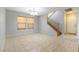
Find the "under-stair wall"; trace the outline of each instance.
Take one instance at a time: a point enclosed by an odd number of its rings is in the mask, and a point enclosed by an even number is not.
[[[51,28],[54,29],[57,33],[58,36],[62,34],[63,33],[59,30],[59,26],[60,24],[53,21],[54,20],[49,20],[46,22],[50,25],[49,26],[53,27]]]
[[[57,30],[55,31],[59,34],[57,35],[61,35],[61,33],[64,33],[64,12],[62,11],[55,11],[55,12],[51,14],[48,18],[48,22],[47,22],[49,25],[50,26],[55,30]]]
[[[44,33],[52,36],[57,36],[57,32],[53,29],[47,24],[47,15],[42,15],[44,16],[39,16],[39,31],[40,33]]]

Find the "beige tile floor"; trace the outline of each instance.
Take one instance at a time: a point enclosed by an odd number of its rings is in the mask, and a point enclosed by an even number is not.
[[[58,51],[67,52],[78,52],[78,40],[76,36],[74,35],[61,35],[61,36],[57,38],[59,39],[58,42],[60,46],[57,47],[59,47]]]
[[[4,51],[11,52],[58,52],[56,51],[60,52],[64,52],[62,51],[68,52],[66,51],[72,52],[70,51],[74,52],[78,51],[78,42],[76,37],[71,35],[62,35],[59,37],[54,36],[50,36],[46,34],[35,33],[33,34],[27,35],[16,37],[11,37],[6,39],[6,41]]]

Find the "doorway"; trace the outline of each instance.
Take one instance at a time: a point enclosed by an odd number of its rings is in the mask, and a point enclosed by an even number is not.
[[[64,30],[65,28],[65,33],[68,34],[76,34],[77,30],[77,15],[76,11],[72,10],[72,11],[65,12],[64,15],[64,21],[65,25],[64,23],[65,27]]]

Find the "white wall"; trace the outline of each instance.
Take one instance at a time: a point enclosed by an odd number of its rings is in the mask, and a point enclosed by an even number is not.
[[[47,23],[47,15],[43,15],[45,16],[40,16],[39,19],[39,32],[41,33],[45,33],[52,36],[56,36],[57,35],[56,31],[51,28]]]
[[[77,36],[79,39],[79,7],[77,10]]]
[[[2,51],[4,47],[5,39],[5,8],[0,8],[0,51]]]
[[[9,36],[14,36],[23,35],[24,33],[24,35],[28,33],[34,33],[38,32],[38,17],[34,17],[34,28],[32,29],[27,29],[24,31],[18,31],[17,28],[17,16],[24,16],[28,17],[28,15],[24,13],[18,12],[7,10],[6,11],[6,35]]]
[[[50,18],[50,19],[55,21],[56,22],[60,24],[59,27],[60,25],[60,30],[63,34],[64,30],[64,11],[63,10],[59,10],[55,12]]]

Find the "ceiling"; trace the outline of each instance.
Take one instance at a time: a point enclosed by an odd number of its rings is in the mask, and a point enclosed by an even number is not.
[[[33,7],[8,7],[5,9],[9,10],[21,12],[29,14],[31,11],[32,13],[31,9],[32,11]],[[45,7],[35,7],[34,6],[34,11],[38,12],[38,15],[36,16],[40,16],[43,15],[48,14],[49,11],[53,10],[53,8]]]
[[[61,8],[56,7],[7,7],[6,9],[9,10],[20,12],[26,13],[30,15],[29,13],[33,11],[30,10],[33,10],[33,9],[34,8],[34,10],[34,11],[38,12],[38,15],[37,16],[45,15],[52,11],[59,10],[64,10],[66,8],[59,7]]]

